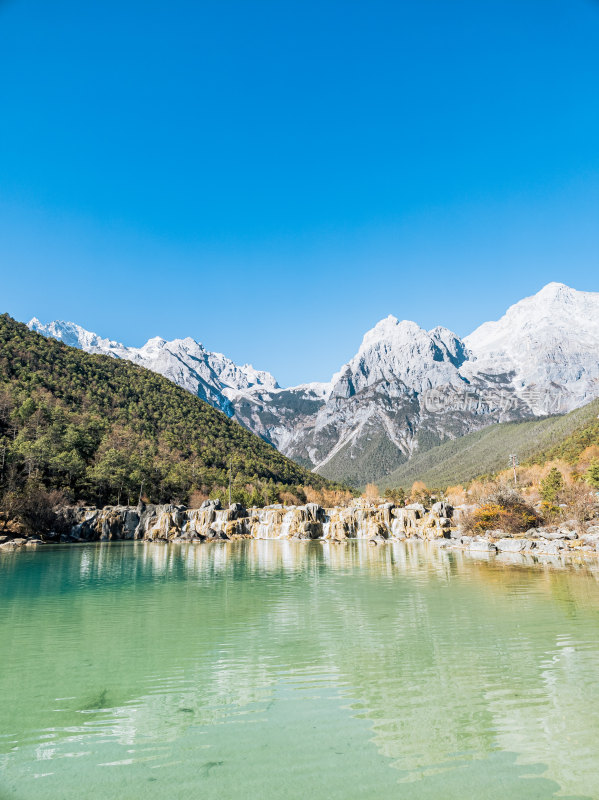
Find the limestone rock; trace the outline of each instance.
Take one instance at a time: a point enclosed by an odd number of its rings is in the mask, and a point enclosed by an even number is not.
[[[498,551],[505,552],[521,552],[525,547],[525,541],[521,539],[507,538],[503,538],[498,540],[494,544]]]
[[[524,536],[514,535],[500,529],[488,530],[484,536],[470,536],[452,525],[451,508],[441,501],[428,511],[421,503],[402,508],[387,502],[379,505],[357,501],[355,506],[324,508],[314,502],[301,506],[283,506],[279,504],[263,508],[245,508],[240,504],[233,504],[225,510],[216,501],[205,501],[200,508],[191,509],[184,506],[141,504],[137,507],[113,506],[100,509],[81,506],[61,509],[59,516],[60,530],[43,537],[51,541],[72,542],[106,541],[136,539],[158,542],[197,543],[205,541],[226,541],[244,538],[273,539],[324,539],[331,542],[345,542],[351,539],[362,539],[379,544],[387,540],[425,539],[475,552],[531,553],[541,555],[553,555],[572,551],[594,553],[599,547],[599,526],[590,526],[587,532],[578,539],[575,532],[564,524],[559,528],[530,529]],[[7,549],[17,547],[25,538],[1,533],[0,546]]]
[[[496,552],[496,548],[493,543],[485,539],[478,538],[471,540],[468,546],[468,551],[479,552],[486,552],[491,553]]]
[[[431,514],[439,517],[450,518],[453,516],[453,508],[450,504],[445,501],[439,501],[432,505]]]
[[[204,509],[205,508],[212,508],[215,510],[219,510],[222,508],[220,499],[208,499],[202,502],[200,508]]]
[[[234,520],[245,517],[247,516],[247,512],[241,503],[233,503],[229,506],[228,513],[228,520]]]

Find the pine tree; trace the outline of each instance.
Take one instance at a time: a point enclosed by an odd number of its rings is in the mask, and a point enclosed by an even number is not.
[[[405,506],[406,493],[403,487],[394,488],[389,487],[385,489],[384,498],[392,502],[397,506]]]
[[[564,483],[562,473],[554,466],[540,484],[541,494],[543,500],[548,503],[555,503],[559,494],[563,488]]]

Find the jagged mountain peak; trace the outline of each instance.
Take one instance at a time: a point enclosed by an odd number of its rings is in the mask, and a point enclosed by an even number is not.
[[[28,324],[29,328],[45,336],[58,339],[69,345],[94,353],[102,353],[132,361],[161,374],[232,416],[234,412],[231,399],[257,389],[276,391],[279,385],[270,373],[255,369],[250,363],[240,367],[222,354],[208,352],[201,343],[189,337],[169,341],[159,336],[153,337],[140,347],[129,347],[118,342],[103,338],[75,323],[56,320],[46,324],[34,317]]]
[[[563,304],[565,305],[592,302],[593,298],[597,298],[598,293],[594,292],[584,291],[575,289],[563,283],[557,282],[550,282],[544,286],[535,294],[520,301],[521,304],[527,301],[538,305],[543,304]]]
[[[94,348],[114,350],[123,347],[120,343],[100,336],[93,332],[89,331],[76,323],[62,320],[56,320],[46,324],[42,323],[38,318],[34,317],[27,324],[30,329],[48,337],[51,337],[63,342],[68,345],[82,349],[92,350]]]
[[[465,347],[459,338],[449,330],[439,327],[429,332],[413,321],[399,319],[390,315],[380,321],[365,334],[358,352],[332,379],[333,388],[330,397],[350,397],[366,388],[382,382],[394,387],[393,391],[418,392],[440,385],[455,385],[463,382],[456,368],[464,361]]]
[[[439,346],[444,353],[449,353],[462,359],[458,354],[466,351],[462,341],[455,333],[444,327],[438,326],[428,331],[412,320],[400,320],[391,314],[380,321],[370,330],[365,334],[360,347],[356,355],[348,364],[355,363],[369,354],[378,354],[374,356],[399,363],[417,357],[425,359],[432,356],[436,361],[444,359],[444,355],[439,356],[438,350]]]
[[[553,296],[562,295],[576,291],[570,287],[563,283],[554,281],[548,283],[537,292],[535,296]]]
[[[462,340],[451,330],[442,326],[438,326],[428,331],[412,320],[400,320],[392,314],[380,321],[364,335],[361,345],[354,359],[373,349],[378,349],[385,353],[400,355],[407,349],[411,351],[421,351],[425,352],[439,345],[456,356],[461,353],[458,357],[463,361],[466,357],[466,349]]]
[[[146,343],[139,349],[163,348],[168,342],[163,338],[159,336],[149,338]]]
[[[594,336],[599,334],[599,293],[578,291],[561,283],[553,282],[548,284],[535,294],[525,298],[510,306],[500,319],[484,323],[464,339],[476,357],[487,353],[492,347],[499,352],[508,340],[516,342],[524,335],[533,335],[539,344],[543,345],[547,337],[552,338],[552,332],[584,334],[588,330]]]
[[[418,335],[422,330],[418,324],[412,321],[406,320],[400,320],[396,317],[392,315],[388,316],[380,320],[375,326],[365,333],[359,351],[363,351],[381,343],[397,343],[401,344],[411,337]]]

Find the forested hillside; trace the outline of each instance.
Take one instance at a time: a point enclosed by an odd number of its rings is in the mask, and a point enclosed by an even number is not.
[[[520,463],[530,462],[541,463],[558,458],[562,458],[573,463],[586,448],[599,442],[599,399],[565,415],[517,423],[508,423],[491,425],[481,430],[442,444],[415,456],[380,482],[382,487],[410,487],[415,480],[423,481],[428,487],[440,487],[467,482],[477,477],[497,472],[506,468],[510,454],[517,454]]]
[[[230,465],[233,501],[261,505],[294,495],[298,502],[306,501],[303,487],[332,488],[331,482],[301,467],[203,401],[163,377],[126,361],[86,353],[35,333],[5,314],[0,316],[0,498],[6,507],[31,492],[61,492],[66,500],[100,504],[137,501],[140,495],[153,502],[187,502],[195,492],[195,501],[206,495],[227,496]]]

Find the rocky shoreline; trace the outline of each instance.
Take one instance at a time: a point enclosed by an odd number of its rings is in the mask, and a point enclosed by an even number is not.
[[[339,544],[354,539],[366,540],[373,545],[409,539],[436,541],[442,547],[481,553],[504,553],[551,556],[584,555],[599,556],[599,520],[590,523],[581,532],[572,520],[558,526],[533,528],[521,534],[511,534],[503,530],[486,530],[477,535],[468,535],[461,526],[464,509],[454,508],[444,501],[437,502],[428,509],[418,503],[402,507],[389,503],[376,505],[362,501],[351,507],[324,508],[314,503],[303,506],[275,506],[245,509],[239,503],[223,509],[218,501],[206,500],[198,510],[172,505],[109,506],[100,509],[89,507],[65,507],[58,510],[56,530],[37,537],[0,532],[0,549],[7,550],[47,544],[139,540],[164,543],[226,541],[241,539],[276,539],[321,540]]]

